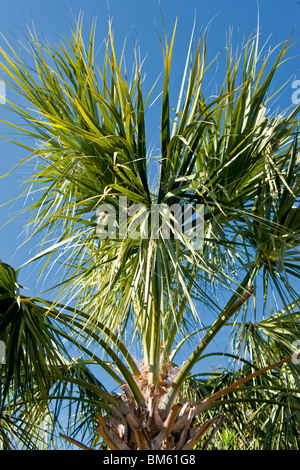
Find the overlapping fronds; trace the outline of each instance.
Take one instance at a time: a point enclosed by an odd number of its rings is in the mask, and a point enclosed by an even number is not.
[[[287,312],[292,302],[298,302],[300,213],[299,208],[299,141],[297,116],[299,106],[276,115],[271,112],[269,89],[277,69],[284,64],[291,47],[290,39],[263,55],[259,42],[259,31],[243,45],[240,53],[233,57],[231,40],[227,48],[225,76],[219,92],[214,96],[202,86],[211,64],[206,63],[206,35],[200,35],[194,47],[195,29],[191,37],[177,103],[171,103],[172,58],[176,36],[176,22],[170,40],[166,31],[164,40],[160,38],[163,54],[163,72],[160,121],[161,143],[157,189],[150,186],[149,146],[145,115],[154,86],[145,93],[147,84],[136,52],[132,76],[128,77],[125,59],[125,44],[119,58],[110,22],[101,60],[95,53],[95,29],[93,24],[85,47],[82,18],[75,31],[58,46],[43,45],[32,33],[27,47],[28,63],[11,49],[9,53],[2,49],[0,66],[14,92],[18,93],[24,105],[7,102],[7,107],[21,119],[21,123],[9,122],[12,128],[28,138],[28,157],[22,162],[32,166],[24,194],[34,198],[29,213],[30,240],[38,235],[39,250],[27,263],[42,262],[41,276],[54,274],[52,301],[44,304],[19,296],[14,272],[0,264],[5,271],[0,280],[1,324],[9,345],[6,395],[13,375],[16,381],[26,370],[30,383],[32,371],[39,377],[46,377],[52,367],[51,386],[61,379],[85,389],[85,384],[91,381],[84,393],[96,393],[103,406],[121,406],[89,375],[85,362],[83,373],[69,358],[61,338],[78,348],[120,385],[126,384],[126,395],[140,411],[149,405],[149,389],[159,391],[168,382],[160,401],[161,419],[172,415],[183,385],[194,367],[228,324],[241,328],[242,335],[261,347],[251,359],[257,370],[292,354],[299,326],[297,311]],[[270,297],[284,310],[250,328],[249,313],[266,314]],[[191,339],[196,341],[175,375],[170,376],[170,368]],[[93,355],[88,344],[104,349],[109,361]],[[47,393],[50,385],[40,380],[37,390]],[[290,360],[285,367],[295,376],[295,366]],[[149,388],[147,395],[140,382],[145,378]],[[192,211],[186,219],[180,217],[188,207]],[[270,362],[262,351],[270,348]],[[23,341],[31,347],[24,355]],[[28,373],[28,360],[36,366]],[[138,364],[143,359],[145,375]],[[123,402],[120,413],[128,413]],[[129,349],[136,345],[135,357]]]

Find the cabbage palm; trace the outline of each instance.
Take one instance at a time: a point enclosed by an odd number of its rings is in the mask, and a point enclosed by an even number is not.
[[[83,448],[135,449],[144,450],[209,448],[231,412],[246,449],[252,446],[246,427],[250,408],[252,421],[272,428],[267,416],[275,416],[273,429],[261,439],[261,446],[298,448],[297,439],[282,438],[280,429],[281,408],[292,417],[287,435],[295,425],[299,432],[299,388],[296,341],[299,336],[299,298],[298,291],[300,214],[298,204],[299,176],[298,107],[281,115],[271,115],[268,92],[276,69],[283,64],[291,46],[289,40],[263,56],[258,33],[246,43],[235,59],[228,44],[225,77],[217,96],[205,96],[203,83],[210,69],[206,64],[206,38],[201,35],[194,50],[193,30],[176,107],[171,104],[169,85],[176,24],[170,41],[166,32],[161,41],[164,64],[160,125],[161,147],[159,157],[151,157],[146,139],[146,114],[155,86],[145,96],[142,66],[136,52],[132,76],[127,72],[124,49],[118,59],[110,23],[102,68],[95,62],[93,26],[87,48],[84,44],[81,19],[70,40],[66,39],[59,46],[42,45],[32,33],[27,47],[30,63],[20,58],[11,47],[10,55],[2,49],[1,67],[9,85],[28,103],[25,107],[7,101],[6,107],[23,119],[21,124],[9,123],[20,135],[28,137],[28,145],[16,141],[29,151],[24,163],[34,164],[24,193],[34,200],[28,209],[30,238],[37,237],[39,248],[27,266],[42,260],[41,277],[57,267],[53,291],[36,298],[23,295],[14,269],[1,261],[0,270],[0,334],[6,345],[6,364],[2,366],[1,399],[1,437],[4,449],[18,444],[30,449],[57,445],[57,435]],[[179,231],[176,214],[166,217],[166,208],[201,210],[202,221],[187,233],[188,219]],[[222,369],[205,373],[203,360],[218,354],[234,361],[234,371],[228,371],[226,383]],[[115,236],[105,236],[105,225],[100,226],[109,206],[116,216]],[[214,352],[211,347],[224,337],[226,331],[231,332],[232,352]],[[158,182],[150,186],[152,161],[159,162]],[[112,393],[105,386],[107,376],[117,384]],[[151,219],[152,208],[158,208],[158,225]],[[204,232],[199,244],[199,227]]]

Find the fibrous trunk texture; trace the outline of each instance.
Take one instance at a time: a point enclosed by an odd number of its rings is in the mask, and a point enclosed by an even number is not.
[[[110,414],[105,417],[99,414],[95,417],[98,421],[97,430],[108,447],[112,450],[192,450],[214,426],[215,431],[220,427],[225,418],[221,416],[215,417],[201,424],[195,422],[195,416],[198,412],[198,406],[194,406],[188,403],[181,397],[181,402],[173,405],[167,414],[161,407],[164,396],[173,382],[161,378],[158,390],[154,385],[148,385],[148,372],[144,369],[137,381],[144,396],[146,406],[137,406],[126,386],[123,387],[124,394],[120,399],[126,406],[126,412],[119,413],[122,408],[112,410]],[[171,369],[168,376],[172,376]]]
[[[166,417],[159,408],[160,395],[150,394],[148,401],[148,407],[132,407],[128,401],[126,404],[129,409],[128,413],[122,415],[122,419],[113,409],[109,416],[103,417],[100,413],[96,417],[99,423],[96,428],[106,445],[112,450],[192,450],[213,426],[216,430],[224,422],[224,417],[217,416],[207,421],[203,424],[195,424],[195,414],[198,408],[189,405],[188,403],[175,403]]]

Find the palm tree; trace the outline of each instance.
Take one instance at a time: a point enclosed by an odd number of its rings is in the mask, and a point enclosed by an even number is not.
[[[160,37],[164,62],[160,128],[161,142],[160,158],[150,157],[146,136],[146,114],[155,85],[144,98],[144,83],[137,51],[131,77],[127,72],[124,48],[118,60],[110,22],[103,67],[99,68],[94,55],[95,30],[92,26],[87,49],[84,44],[81,17],[71,38],[56,46],[42,45],[32,33],[27,45],[29,64],[12,50],[10,54],[1,49],[1,67],[8,83],[28,105],[7,102],[5,106],[22,119],[22,123],[9,123],[20,135],[29,137],[29,145],[16,141],[29,151],[25,162],[33,165],[24,194],[31,196],[28,221],[31,230],[29,240],[37,236],[38,251],[26,264],[30,266],[42,260],[41,277],[55,269],[53,290],[38,297],[24,296],[18,281],[18,272],[4,262],[0,263],[0,339],[6,343],[6,364],[2,364],[0,434],[3,448],[34,448],[55,447],[62,439],[80,447],[141,450],[226,448],[235,441],[240,448],[253,448],[253,441],[262,448],[300,448],[295,432],[299,432],[299,390],[297,344],[299,333],[299,297],[298,293],[300,213],[298,205],[299,175],[299,147],[296,115],[300,107],[276,116],[267,107],[269,85],[291,46],[290,39],[263,56],[257,32],[233,59],[232,44],[228,43],[225,77],[217,96],[204,97],[203,84],[210,66],[206,65],[206,38],[200,35],[195,47],[193,30],[176,106],[171,105],[169,83],[176,24],[171,39]],[[227,359],[227,369],[206,370],[214,356]],[[103,232],[107,207],[115,216],[112,233]],[[158,182],[150,187],[152,161],[159,164]],[[232,350],[212,350],[213,344],[223,344],[225,335],[232,343]],[[189,217],[179,225],[178,213],[189,207]],[[104,386],[108,379],[116,382],[111,392]]]

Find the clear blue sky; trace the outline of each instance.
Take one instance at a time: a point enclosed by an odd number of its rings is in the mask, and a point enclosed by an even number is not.
[[[196,17],[198,30],[209,25],[208,42],[208,56],[212,57],[226,45],[226,36],[230,27],[234,27],[234,36],[240,45],[255,30],[257,23],[258,3],[259,7],[262,44],[268,39],[271,47],[287,38],[292,32],[296,41],[300,39],[300,2],[293,0],[246,0],[161,0],[160,4],[170,35],[178,12],[179,18],[172,69],[172,79],[175,84],[180,81],[191,31]],[[88,31],[93,18],[97,17],[97,41],[101,52],[101,44],[107,33],[108,4],[107,0],[0,0],[0,31],[9,41],[17,52],[23,53],[18,41],[24,42],[27,35],[27,26],[34,27],[38,35],[51,43],[59,41],[61,36],[69,36],[70,26],[74,25],[80,11],[84,11],[84,25]],[[162,54],[156,28],[162,33],[162,23],[158,0],[109,0],[110,15],[113,19],[116,42],[121,46],[126,36],[129,50],[139,40],[142,56],[148,54],[146,64],[149,87],[162,70]],[[0,259],[11,264],[16,268],[31,255],[24,249],[16,250],[21,243],[24,221],[21,217],[0,231]],[[294,46],[293,55],[297,56],[278,71],[276,86],[290,79],[277,103],[281,110],[291,105],[291,80],[300,78],[300,44]],[[0,175],[7,173],[22,157],[26,156],[26,151],[0,139]],[[21,183],[24,176],[19,169],[14,175],[0,180],[0,206],[17,195],[22,189]],[[12,206],[0,207],[0,227],[22,207],[19,203]],[[155,112],[148,128],[154,145],[159,131],[159,121]],[[0,123],[0,135],[4,136],[8,129]],[[7,89],[7,99],[13,100],[17,98]],[[0,108],[0,119],[7,119],[8,115]],[[0,37],[0,44],[4,47],[4,40]],[[24,283],[28,285],[25,275]]]

